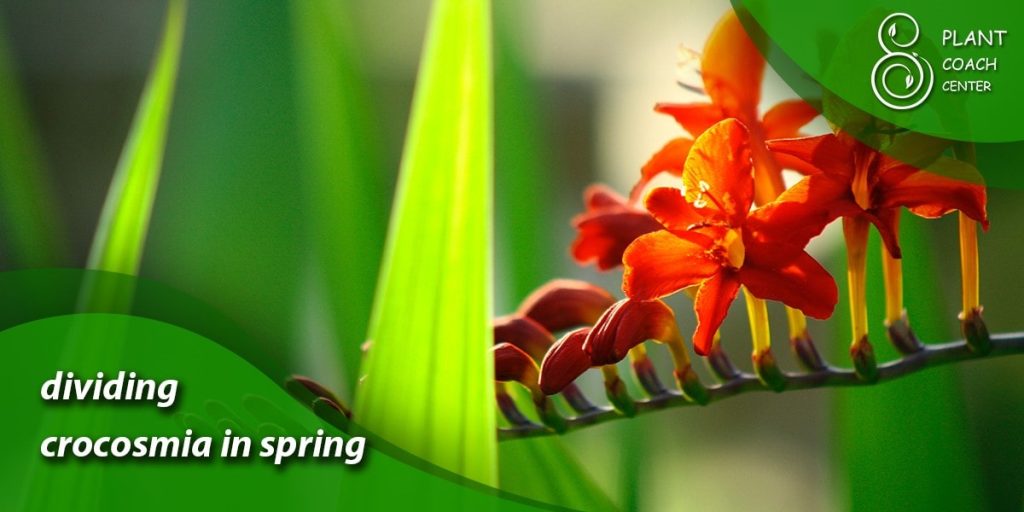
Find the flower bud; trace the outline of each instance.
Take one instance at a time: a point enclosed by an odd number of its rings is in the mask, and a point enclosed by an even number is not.
[[[537,386],[538,374],[537,365],[527,353],[511,343],[499,343],[492,348],[495,360],[495,380],[502,382],[514,381],[519,382],[530,388]]]
[[[623,299],[605,311],[589,334],[582,349],[589,354],[593,365],[605,365],[617,363],[628,355],[630,349],[648,340],[663,342],[678,340],[680,336],[672,310],[661,301],[642,301]]]
[[[494,344],[508,343],[514,345],[529,355],[536,362],[542,361],[550,346],[554,343],[554,339],[550,332],[541,325],[531,319],[517,315],[509,315],[495,319],[493,326]]]
[[[583,345],[591,328],[582,328],[565,335],[552,346],[543,359],[540,375],[540,388],[545,394],[549,395],[557,393],[565,388],[592,366],[590,358],[583,350]]]
[[[536,363],[526,352],[509,343],[500,343],[492,348],[495,358],[495,380],[500,382],[515,381],[519,382],[530,390],[532,399],[542,422],[549,427],[557,432],[564,432],[567,428],[566,421],[558,412],[553,403],[541,390],[539,386],[539,371]]]
[[[294,397],[304,402],[310,406],[318,399],[325,399],[339,411],[347,417],[351,417],[351,412],[341,399],[340,399],[329,389],[310,378],[298,375],[294,375],[286,380],[285,385],[286,390]]]
[[[552,333],[583,326],[592,326],[600,317],[603,312],[616,302],[611,294],[599,287],[583,281],[564,279],[555,279],[539,288],[527,297],[518,310],[519,315],[530,318]]]
[[[924,349],[923,344],[919,341],[909,325],[905,310],[902,315],[898,320],[890,322],[888,320],[885,322],[888,336],[894,347],[902,354],[909,355]]]

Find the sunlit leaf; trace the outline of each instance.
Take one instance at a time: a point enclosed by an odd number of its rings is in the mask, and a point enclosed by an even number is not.
[[[162,40],[114,174],[95,235],[88,262],[88,268],[126,274],[136,274],[140,264],[151,212],[160,177],[168,123],[170,116],[185,24],[186,2],[182,0],[170,0]]]
[[[354,421],[399,446],[442,467],[493,486],[497,484],[493,367],[490,357],[492,300],[491,180],[492,156],[492,92],[490,2],[479,0],[438,0],[434,5],[421,64],[369,336],[373,344],[362,368],[365,379],[357,390]]]

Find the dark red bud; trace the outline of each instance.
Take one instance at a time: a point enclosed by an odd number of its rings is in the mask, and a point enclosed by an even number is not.
[[[608,309],[597,322],[589,335],[583,347],[594,365],[603,365],[614,364],[626,357],[630,349],[648,340],[664,342],[679,339],[679,332],[672,310],[661,301],[638,301],[624,298]]]
[[[589,356],[583,351],[583,345],[591,328],[582,328],[567,334],[555,343],[544,358],[541,366],[540,387],[545,394],[550,395],[560,392],[592,366]]]
[[[537,362],[541,361],[554,341],[552,334],[540,324],[528,318],[517,315],[509,315],[495,319],[493,330],[495,344],[510,343],[528,354]]]
[[[593,325],[605,310],[615,304],[615,298],[604,289],[583,281],[564,279],[556,279],[537,289],[526,298],[518,310],[519,315],[527,317],[535,321],[551,332],[559,332],[567,329]]]
[[[537,365],[528,354],[510,343],[501,343],[491,348],[495,358],[495,380],[503,382],[516,381],[532,388],[536,385],[538,376]]]

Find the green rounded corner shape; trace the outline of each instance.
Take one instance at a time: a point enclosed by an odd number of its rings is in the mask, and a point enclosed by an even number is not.
[[[363,465],[348,467],[341,462],[318,459],[293,460],[283,469],[257,458],[259,433],[301,430],[305,436],[321,427],[327,434],[348,437],[304,407],[275,382],[276,368],[268,372],[252,364],[250,357],[190,329],[160,320],[159,316],[176,317],[185,307],[180,303],[166,306],[179,312],[161,315],[149,308],[144,317],[116,313],[60,311],[74,301],[62,299],[61,286],[97,277],[134,286],[139,295],[157,294],[168,300],[187,302],[187,296],[175,294],[156,283],[122,275],[67,269],[0,272],[0,304],[10,305],[20,298],[22,305],[0,316],[0,345],[6,364],[0,380],[7,389],[9,418],[18,418],[5,424],[0,479],[0,508],[8,510],[42,510],[62,508],[136,509],[141,502],[154,509],[167,510],[218,505],[255,509],[336,508],[356,506],[448,509],[454,504],[498,510],[559,509],[550,504],[467,480],[369,435]],[[238,426],[253,437],[253,456],[243,461],[222,460],[216,453],[220,432],[206,433],[214,438],[214,454],[210,459],[182,460],[44,460],[39,453],[39,442],[50,435],[183,435],[185,428],[193,428],[199,436],[204,426]],[[152,403],[45,403],[39,398],[40,386],[62,368],[90,378],[97,372],[135,371],[140,378],[179,379],[179,400],[168,412]],[[264,417],[253,416],[253,403],[258,403]],[[202,306],[192,304],[187,311],[202,311]],[[280,412],[267,419],[267,410]]]
[[[970,143],[976,147],[978,169],[987,185],[1001,188],[1024,189],[1024,179],[1018,169],[1024,164],[1024,125],[1016,120],[1024,111],[1024,100],[1015,92],[1024,88],[1024,49],[1015,52],[1012,46],[993,48],[946,48],[934,39],[950,22],[962,29],[988,27],[1008,30],[1008,42],[1018,27],[1024,30],[1024,7],[995,0],[983,0],[983,5],[972,7],[970,15],[949,22],[949,10],[937,9],[921,0],[895,8],[879,0],[862,0],[850,3],[803,0],[732,0],[733,8],[770,65],[796,94],[817,108],[832,126],[841,128],[868,145],[906,162],[938,174],[947,174],[941,166],[933,166],[929,158],[951,153],[955,144]],[[872,89],[873,70],[887,54],[880,45],[880,26],[885,25],[899,37],[910,37],[915,25],[899,15],[891,22],[890,15],[912,13],[919,37],[905,49],[932,66],[932,92],[914,108],[899,110],[886,107]],[[992,93],[942,93],[942,82],[968,76],[942,70],[943,58],[981,56],[994,53],[1001,64],[998,71],[970,73],[970,79],[990,79],[994,84]],[[887,76],[891,80],[916,82],[897,72]]]

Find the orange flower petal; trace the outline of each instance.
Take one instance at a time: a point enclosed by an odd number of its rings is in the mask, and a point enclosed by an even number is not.
[[[898,234],[898,222],[899,208],[878,208],[863,214],[877,229],[884,245],[893,258],[901,258],[901,249],[899,245]]]
[[[727,117],[717,105],[705,103],[684,104],[668,103],[656,103],[654,111],[672,116],[692,137],[696,138],[713,125]]]
[[[707,355],[710,351],[714,336],[728,312],[729,307],[736,296],[740,285],[736,272],[729,270],[722,270],[702,283],[696,295],[694,305],[697,318],[697,327],[693,336],[693,343],[695,351],[700,355]]]
[[[623,279],[623,289],[628,297],[638,300],[654,300],[671,294],[700,282],[709,277],[720,268],[719,263],[708,256],[705,247],[690,240],[685,240],[667,231],[663,230],[644,235],[636,239],[627,249],[623,257],[625,268]]]
[[[567,334],[556,342],[548,352],[542,362],[539,383],[541,390],[548,395],[560,392],[591,367],[590,357],[583,351],[583,345],[591,328],[582,328]]]
[[[765,62],[763,56],[751,40],[734,12],[730,11],[716,25],[705,45],[701,61],[701,71],[706,91],[714,103],[719,106],[731,117],[738,117],[749,122],[754,120],[760,97],[760,90]]]
[[[635,240],[642,235],[661,229],[661,225],[645,211],[620,209],[605,213],[583,214],[574,221],[578,234],[571,247],[572,256],[580,264],[596,263],[599,270],[606,270],[617,267],[622,264],[624,251]]]
[[[838,299],[837,287],[833,278],[815,259],[798,247],[791,247],[787,250],[779,245],[763,245],[747,246],[748,260],[739,271],[739,279],[756,298],[779,301],[814,318],[826,318],[831,316]],[[781,265],[777,265],[778,253],[788,253],[794,255],[789,261]],[[769,251],[775,253],[758,255],[760,251]]]
[[[518,310],[518,314],[536,322],[549,332],[556,332],[575,327],[593,325],[604,311],[613,305],[616,301],[614,297],[604,289],[583,281],[564,279],[556,279],[546,284],[529,295],[523,302]]]
[[[728,119],[718,123],[703,134],[696,140],[688,156],[683,175],[686,199],[705,217],[722,217],[733,226],[740,226],[748,213],[753,199],[754,184],[750,156],[749,135],[744,125],[736,119]]]
[[[880,187],[879,207],[892,207],[903,206],[908,208],[917,215],[927,218],[937,218],[954,210],[958,210],[987,227],[988,221],[986,210],[986,188],[982,185],[974,184],[915,169],[894,184],[889,177],[894,172],[885,172],[882,178],[884,187]]]
[[[849,178],[853,176],[852,160],[853,147],[832,134],[818,136],[789,139],[768,140],[767,146],[781,166],[809,174],[818,174],[822,173]]]
[[[693,225],[701,223],[705,220],[684,198],[680,189],[668,187],[661,187],[653,190],[649,193],[645,201],[645,205],[650,214],[664,227],[674,232],[685,231]]]
[[[788,189],[774,201],[751,212],[745,225],[760,238],[773,241],[781,241],[802,247],[812,238],[818,235],[827,225],[838,217],[859,214],[862,210],[853,200],[852,193],[848,182],[823,174],[806,177]]]
[[[584,194],[584,202],[585,206],[588,211],[594,211],[608,208],[623,207],[627,207],[627,202],[625,198],[610,188],[602,184],[592,184],[585,189]]]
[[[641,178],[634,187],[631,196],[635,198],[653,178],[664,171],[676,176],[681,176],[686,158],[694,141],[690,138],[680,137],[670,141],[651,157],[641,170]]]
[[[818,116],[819,112],[806,102],[798,99],[779,102],[764,114],[762,122],[766,139],[778,139],[799,137],[801,128]]]

